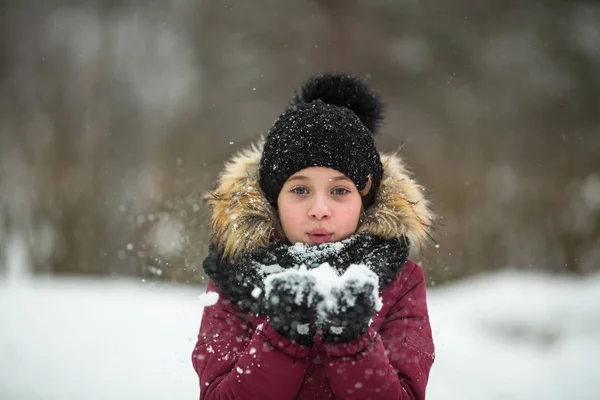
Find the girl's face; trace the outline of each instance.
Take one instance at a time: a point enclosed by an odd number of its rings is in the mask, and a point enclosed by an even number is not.
[[[300,171],[289,177],[279,194],[277,202],[280,220],[287,239],[293,244],[299,242],[309,245],[342,240],[354,234],[358,226],[362,204],[362,200],[358,190],[350,179],[338,171],[327,167],[311,167]]]

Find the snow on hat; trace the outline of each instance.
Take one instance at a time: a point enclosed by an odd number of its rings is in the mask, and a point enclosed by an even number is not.
[[[313,77],[304,84],[300,94],[296,93],[292,102],[273,124],[266,138],[259,169],[260,177],[260,185],[267,199],[272,206],[276,207],[279,193],[287,179],[296,172],[309,167],[327,167],[335,169],[351,179],[361,194],[365,210],[373,203],[381,181],[383,172],[380,156],[373,139],[383,115],[383,108],[379,99],[361,79],[346,74],[336,73],[329,73]]]

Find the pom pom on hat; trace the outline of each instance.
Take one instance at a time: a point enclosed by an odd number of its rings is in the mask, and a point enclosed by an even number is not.
[[[328,167],[339,171],[351,179],[361,193],[365,210],[373,203],[382,178],[383,168],[373,138],[382,119],[382,105],[379,99],[361,79],[346,74],[336,73],[329,73],[311,78],[303,86],[300,93],[295,95],[293,101],[274,123],[267,136],[260,164],[260,185],[270,204],[277,208],[277,198],[282,187],[289,177],[300,170],[311,167]]]
[[[383,108],[379,98],[373,93],[363,80],[349,75],[329,73],[315,77],[307,81],[303,87],[300,95],[295,95],[295,103],[308,103],[319,100],[331,105],[345,107],[355,113],[360,120],[372,134],[376,134],[383,117]]]

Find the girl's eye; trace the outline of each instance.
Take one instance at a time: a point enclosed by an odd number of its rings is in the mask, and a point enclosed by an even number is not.
[[[296,194],[307,194],[308,192],[306,188],[302,187],[295,187],[291,189],[291,193],[292,192]]]
[[[350,192],[348,189],[341,187],[342,188],[337,188],[332,191],[333,194],[336,195],[344,195]]]

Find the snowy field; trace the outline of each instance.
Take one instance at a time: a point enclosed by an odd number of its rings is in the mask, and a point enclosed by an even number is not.
[[[190,359],[202,310],[201,289],[180,286],[118,280],[48,279],[28,279],[16,281],[0,281],[0,400],[135,399],[196,399],[198,395],[197,382]],[[506,272],[429,290],[429,304],[436,345],[436,357],[428,388],[428,399],[600,399],[600,276],[579,280]]]

